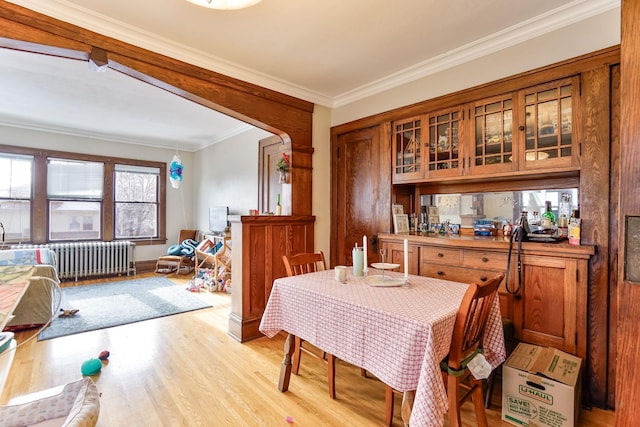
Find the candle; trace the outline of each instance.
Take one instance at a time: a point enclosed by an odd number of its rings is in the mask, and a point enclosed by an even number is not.
[[[408,239],[404,239],[404,278],[408,280],[409,270],[408,247]]]
[[[367,241],[367,237],[365,234],[363,237],[363,257],[364,261],[363,266],[364,266],[363,271],[366,272],[368,271],[368,264]]]

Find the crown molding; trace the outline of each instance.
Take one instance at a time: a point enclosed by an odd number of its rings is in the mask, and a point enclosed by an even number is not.
[[[112,134],[100,132],[32,122],[8,119],[0,119],[0,127],[15,128],[82,138],[92,139],[102,141],[145,146],[154,148],[169,149],[178,149],[185,152],[196,152],[246,132],[255,128],[252,126],[244,123],[226,130],[224,133],[213,135],[211,140],[203,141],[186,141],[164,140],[155,137],[143,138],[128,136],[120,137]]]
[[[480,39],[427,60],[383,78],[344,93],[334,98],[333,108],[340,107],[431,75],[471,61],[543,35],[608,11],[620,6],[620,0],[577,0],[563,6]]]
[[[407,68],[334,97],[309,89],[200,51],[99,14],[64,0],[49,1],[39,0],[7,0],[10,2],[46,15],[134,45],[161,54],[238,79],[330,108],[340,107],[462,64],[605,12],[620,6],[620,0],[577,0],[473,42]]]

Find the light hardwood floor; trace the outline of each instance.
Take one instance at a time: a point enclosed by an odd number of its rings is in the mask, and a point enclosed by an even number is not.
[[[339,361],[336,370],[336,401],[328,397],[325,365],[311,358],[303,359],[299,376],[292,376],[289,392],[281,393],[276,389],[283,355],[284,334],[269,340],[265,337],[241,344],[227,335],[230,295],[204,292],[196,294],[215,307],[122,326],[39,342],[34,339],[19,347],[0,402],[5,403],[11,397],[33,392],[78,379],[82,362],[99,354],[103,350],[110,350],[111,356],[101,373],[93,377],[102,393],[99,427],[142,426],[381,426],[384,419],[384,385],[374,379],[361,377],[359,369]],[[581,426],[614,426],[614,416],[611,411],[582,411]],[[487,411],[490,426],[509,425],[500,421],[500,391],[495,390],[491,408]],[[476,425],[471,403],[463,405],[463,421],[470,426]],[[188,280],[185,276],[168,276],[183,288]],[[399,398],[397,399],[394,425],[401,426]],[[21,332],[16,337],[20,343],[34,332]],[[292,417],[295,424],[289,424],[285,417]],[[78,283],[82,284],[100,282],[95,280]]]

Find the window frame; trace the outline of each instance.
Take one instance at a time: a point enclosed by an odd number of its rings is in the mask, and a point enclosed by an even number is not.
[[[116,162],[114,167],[113,178],[115,184],[118,181],[116,176],[119,172],[124,173],[134,173],[152,175],[156,180],[156,191],[153,202],[136,200],[134,201],[129,200],[127,201],[119,201],[118,202],[114,184],[114,195],[113,199],[114,205],[114,232],[115,238],[119,240],[122,239],[131,240],[131,237],[127,237],[117,238],[117,211],[118,205],[135,204],[147,204],[154,205],[156,218],[156,234],[159,234],[159,226],[158,221],[160,210],[160,196],[159,191],[161,176],[161,172],[159,168],[146,166],[141,168],[140,165],[126,165]],[[156,238],[157,236],[150,237],[148,236],[133,240],[138,240]],[[145,170],[135,170],[137,169],[147,169]]]
[[[33,233],[31,225],[32,224],[33,206],[33,192],[34,170],[35,161],[32,155],[18,153],[2,152],[0,154],[4,158],[12,159],[11,157],[19,158],[19,157],[23,156],[25,161],[30,161],[31,165],[29,197],[11,197],[11,193],[8,197],[0,197],[0,201],[21,201],[29,203],[29,231],[30,239]],[[8,240],[6,235],[10,232],[5,228],[9,228],[9,224],[4,221],[2,228],[2,241],[0,244],[5,245],[9,245],[19,243],[14,240]]]
[[[49,226],[48,222],[49,212],[47,190],[47,166],[49,158],[56,158],[83,161],[100,162],[104,163],[102,216],[101,231],[101,241],[128,240],[134,241],[138,245],[166,244],[166,200],[167,178],[166,174],[167,164],[163,162],[159,162],[124,158],[109,157],[97,155],[13,146],[0,144],[0,152],[10,154],[20,154],[33,156],[33,171],[31,205],[31,239],[29,243],[36,244],[48,243]],[[115,164],[149,167],[154,167],[160,170],[158,186],[158,236],[154,238],[137,238],[115,239]],[[56,240],[56,244],[62,242]]]

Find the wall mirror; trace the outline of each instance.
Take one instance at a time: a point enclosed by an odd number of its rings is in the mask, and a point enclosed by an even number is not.
[[[558,189],[532,190],[494,192],[421,195],[421,214],[420,223],[427,222],[428,206],[438,206],[439,223],[449,221],[454,224],[459,224],[463,227],[473,228],[474,222],[479,219],[491,220],[503,224],[509,221],[514,224],[521,215],[522,210],[526,210],[530,219],[535,211],[541,214],[545,211],[545,206],[547,201],[551,202],[551,208],[557,219],[561,215],[560,208],[563,198],[569,202],[569,214],[573,209],[577,209],[579,205],[579,193],[578,188],[562,188]]]

